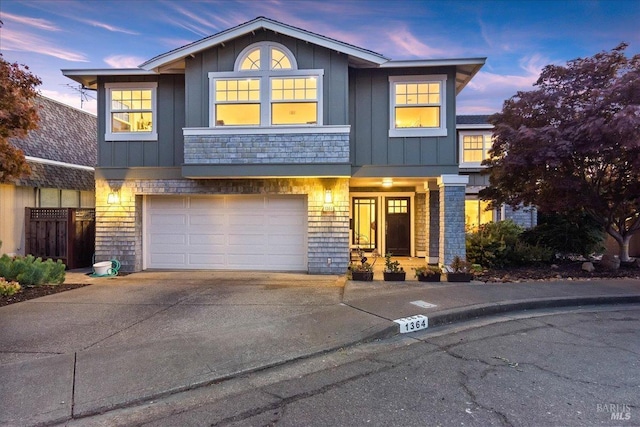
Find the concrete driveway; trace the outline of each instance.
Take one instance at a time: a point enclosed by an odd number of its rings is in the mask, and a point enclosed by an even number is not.
[[[69,274],[66,282],[91,281],[92,286],[0,308],[0,398],[4,408],[0,424],[25,425],[65,419],[102,410],[203,384],[242,372],[346,345],[387,328],[390,322],[365,313],[357,312],[341,304],[345,280],[336,276],[312,276],[303,274],[228,272],[143,272],[115,278],[91,278]]]

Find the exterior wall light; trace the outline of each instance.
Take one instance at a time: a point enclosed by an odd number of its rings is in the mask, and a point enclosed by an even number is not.
[[[118,204],[119,204],[120,200],[119,194],[116,192],[110,192],[108,195],[107,200],[107,204],[111,205]]]
[[[330,190],[325,190],[324,199],[323,211],[326,212],[333,212],[334,210],[333,197],[332,191]]]

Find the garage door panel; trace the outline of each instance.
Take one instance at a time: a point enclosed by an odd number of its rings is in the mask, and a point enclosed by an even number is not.
[[[161,198],[150,198],[148,202],[148,207],[151,209],[164,209],[162,210],[177,209],[182,210],[186,208],[187,204],[187,199],[184,197],[175,197]]]
[[[188,236],[189,244],[193,246],[201,246],[220,247],[224,247],[226,239],[226,236],[223,234],[192,234]]]
[[[189,225],[198,226],[204,225],[217,226],[224,226],[226,223],[226,216],[221,214],[205,213],[197,213],[189,215]]]
[[[305,197],[216,195],[176,197],[168,196],[148,196],[145,215],[147,236],[145,242],[146,268],[268,270],[306,270],[307,246],[307,206]]]

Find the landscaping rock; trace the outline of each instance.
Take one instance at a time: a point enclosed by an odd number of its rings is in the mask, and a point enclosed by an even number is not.
[[[614,255],[606,254],[602,256],[602,257],[600,264],[604,269],[611,270],[618,270],[620,267],[620,260],[618,256],[619,255]]]
[[[595,270],[593,263],[589,262],[583,262],[582,265],[581,269],[584,271],[591,273],[592,272]]]

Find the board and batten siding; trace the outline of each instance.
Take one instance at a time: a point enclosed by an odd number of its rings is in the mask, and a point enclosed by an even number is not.
[[[383,166],[387,165],[418,166],[458,166],[457,157],[455,122],[455,67],[419,69],[349,69],[349,111],[351,130],[351,162],[354,167],[370,165]],[[446,120],[449,131],[446,137],[413,137],[389,138],[390,116],[389,77],[404,75],[435,75],[446,74]]]
[[[237,56],[248,46],[257,42],[268,41],[280,43],[289,49],[295,57],[300,70],[309,69],[324,69],[323,88],[323,109],[324,125],[348,125],[348,59],[346,55],[335,52],[328,49],[286,36],[267,31],[260,31],[253,35],[244,36],[229,42],[222,46],[215,47],[186,58],[185,82],[187,87],[186,94],[186,127],[209,127],[209,85],[208,72],[229,72],[234,70],[234,66]]]
[[[158,135],[158,141],[105,141],[105,134],[107,123],[105,102],[99,102],[97,111],[98,123],[98,167],[114,167],[118,168],[135,167],[168,167],[179,166],[183,163],[184,151],[182,130],[185,122],[185,98],[184,75],[170,75],[100,78],[98,99],[106,100],[105,83],[124,82],[157,82],[157,115],[155,119]]]

